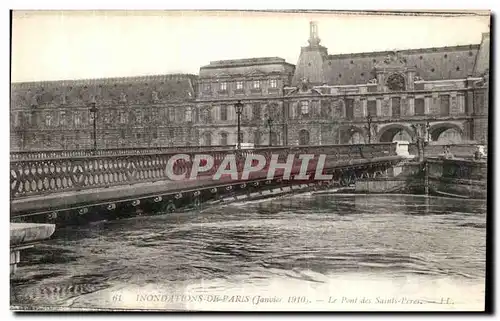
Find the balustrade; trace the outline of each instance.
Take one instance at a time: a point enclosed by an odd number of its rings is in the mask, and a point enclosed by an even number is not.
[[[10,167],[11,198],[82,190],[149,182],[170,180],[166,170],[168,162],[173,156],[181,153],[191,156],[189,161],[181,159],[175,162],[173,168],[173,174],[185,174],[189,177],[195,155],[200,154],[210,155],[214,161],[214,165],[211,170],[199,173],[197,177],[211,175],[217,171],[227,155],[233,155],[240,173],[245,160],[249,155],[263,155],[266,160],[266,168],[268,167],[273,154],[279,154],[278,162],[285,163],[289,154],[294,154],[294,168],[300,169],[300,154],[326,155],[325,165],[331,166],[336,161],[343,161],[357,159],[368,159],[386,156],[395,156],[395,143],[378,143],[380,144],[301,146],[273,147],[238,150],[231,148],[217,149],[213,147],[206,151],[201,148],[191,147],[189,151],[176,148],[175,152],[162,150],[158,148],[144,149],[129,149],[113,150],[114,154],[97,154],[87,155],[85,150],[82,155],[74,151],[68,151],[68,155],[60,151],[56,153],[46,152],[38,158],[21,159],[11,158]]]
[[[209,151],[219,149],[227,149],[229,146],[169,146],[167,147],[157,147],[135,148],[116,148],[92,150],[93,149],[63,150],[52,150],[30,151],[16,151],[10,153],[10,160],[39,159],[62,158],[92,156],[103,156],[126,155],[137,155],[168,152],[201,151]]]

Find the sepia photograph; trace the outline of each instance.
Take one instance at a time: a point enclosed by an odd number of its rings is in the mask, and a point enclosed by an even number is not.
[[[487,311],[487,219],[489,210],[488,153],[490,91],[490,11],[463,11],[165,10],[67,10],[12,10],[10,56],[10,310],[20,312],[107,311],[135,312],[244,311],[419,312]]]

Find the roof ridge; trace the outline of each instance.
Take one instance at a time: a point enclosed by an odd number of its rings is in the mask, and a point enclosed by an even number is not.
[[[389,54],[395,51],[402,53],[409,54],[418,53],[441,52],[449,50],[468,49],[468,50],[477,49],[480,47],[480,44],[471,44],[467,45],[448,46],[440,47],[417,48],[405,49],[401,49],[378,51],[371,51],[352,53],[345,53],[329,55],[327,56],[327,60],[339,58],[344,58],[367,57],[376,56],[384,54]]]
[[[23,86],[44,85],[69,85],[67,84],[76,85],[89,85],[98,84],[121,83],[131,82],[136,83],[147,81],[164,80],[182,80],[196,78],[199,76],[194,74],[180,73],[175,73],[173,74],[164,74],[148,75],[134,76],[114,77],[94,78],[72,79],[50,80],[31,81],[19,82],[11,82],[11,85],[25,87]]]

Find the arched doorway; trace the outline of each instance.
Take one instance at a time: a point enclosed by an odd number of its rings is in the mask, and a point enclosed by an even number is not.
[[[299,133],[299,145],[309,145],[310,141],[310,136],[308,131],[304,129],[301,129]]]
[[[381,129],[378,136],[378,141],[381,142],[405,141],[411,142],[413,141],[414,133],[409,129],[402,125],[395,124],[393,125],[389,125]]]

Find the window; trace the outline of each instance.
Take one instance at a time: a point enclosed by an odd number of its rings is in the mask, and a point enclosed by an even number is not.
[[[270,82],[270,87],[273,88],[277,88],[277,80],[275,79],[271,79]]]
[[[142,112],[141,110],[137,110],[136,113],[136,122],[139,124],[143,123],[142,122]]]
[[[367,111],[368,115],[373,117],[377,116],[376,103],[376,101],[374,100],[370,100],[368,101],[367,102]]]
[[[120,137],[121,139],[125,139],[125,129],[121,129],[120,132]]]
[[[253,113],[253,119],[255,120],[259,120],[261,117],[261,105],[260,103],[256,103],[254,104],[253,105],[253,110],[252,115]]]
[[[45,120],[45,125],[48,127],[50,127],[52,123],[52,116],[50,115],[46,115]]]
[[[203,87],[203,89],[205,92],[209,92],[211,91],[211,87],[210,83],[205,83]]]
[[[301,114],[304,115],[308,115],[309,113],[309,102],[307,101],[302,101],[301,104]]]
[[[414,110],[414,114],[417,115],[425,115],[425,102],[423,98],[417,98],[419,99],[415,99]]]
[[[212,136],[210,132],[206,132],[203,136],[203,145],[206,146],[211,146],[212,144]]]
[[[59,122],[61,126],[65,126],[66,124],[66,115],[65,111],[61,111],[60,113]]]
[[[136,133],[136,137],[137,139],[141,139],[141,134],[140,133]]]
[[[253,89],[260,89],[260,81],[258,80],[254,81],[253,82]]]
[[[354,100],[352,99],[346,99],[345,102],[345,117],[349,120],[353,120],[354,118]]]
[[[450,114],[450,96],[448,95],[441,95],[440,98],[440,115],[442,116],[446,116]]]
[[[189,106],[186,110],[186,113],[185,118],[187,122],[191,122],[192,120],[192,110]]]
[[[228,107],[229,106],[222,105],[224,106],[220,106],[220,120],[225,121],[229,120],[228,119],[227,111]]]
[[[308,145],[310,140],[309,133],[307,130],[303,129],[299,131],[299,145]]]
[[[236,84],[236,90],[243,90],[243,82],[241,81],[237,81]]]
[[[227,89],[227,83],[225,82],[221,82],[220,85],[220,91],[226,91]]]
[[[184,121],[185,115],[184,111],[180,108],[176,108],[178,109],[175,109],[175,120],[176,122],[180,122]]]
[[[120,123],[123,124],[127,123],[128,119],[128,114],[125,112],[121,112],[120,115]]]
[[[400,117],[401,115],[401,102],[399,97],[393,97],[392,100],[392,117]]]
[[[153,130],[152,135],[153,139],[157,139],[158,138],[158,134],[157,130]]]
[[[256,145],[256,146],[260,144],[261,137],[261,133],[259,131],[255,131],[254,134],[254,145]]]
[[[220,145],[225,146],[228,144],[228,134],[226,133],[221,133],[220,136],[221,136],[220,139]]]

